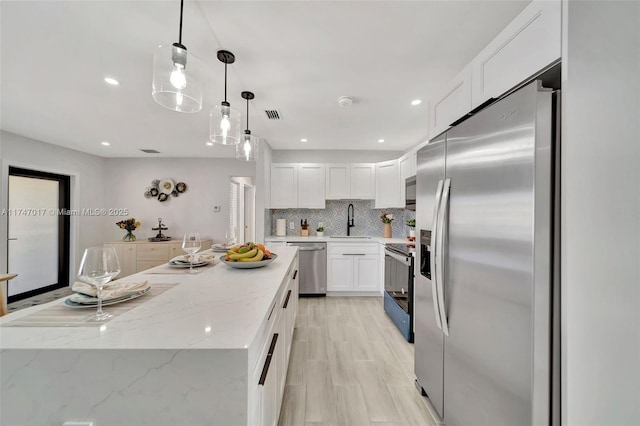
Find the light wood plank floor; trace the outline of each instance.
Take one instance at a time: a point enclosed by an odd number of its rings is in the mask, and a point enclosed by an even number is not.
[[[414,386],[415,377],[413,371],[414,352],[413,345],[406,342],[384,311],[382,298],[372,297],[327,297],[323,298],[300,298],[299,308],[279,425],[284,426],[340,425],[357,426],[365,425],[378,426],[406,425],[417,426],[433,425],[425,401]]]

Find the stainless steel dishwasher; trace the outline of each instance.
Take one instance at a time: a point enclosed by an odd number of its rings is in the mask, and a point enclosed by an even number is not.
[[[287,242],[287,246],[295,246],[299,247],[299,294],[309,296],[322,296],[326,295],[327,279],[327,270],[326,243],[306,242]]]

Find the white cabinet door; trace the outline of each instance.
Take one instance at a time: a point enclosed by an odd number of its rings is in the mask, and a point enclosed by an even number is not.
[[[354,285],[354,281],[353,256],[345,255],[336,255],[328,257],[328,274],[327,291],[348,291],[353,289]]]
[[[261,426],[276,426],[278,419],[276,415],[278,411],[277,403],[278,399],[277,361],[274,357],[275,353],[274,351],[274,355],[266,357],[263,364],[263,368],[261,376],[261,391],[260,395],[261,415]],[[276,342],[276,351],[277,349],[277,340]]]
[[[324,164],[298,164],[298,199],[297,208],[317,208],[321,209],[325,208],[325,185],[326,181],[325,174],[325,168]]]
[[[399,159],[400,175],[400,180],[401,200],[406,200],[406,179],[416,175],[416,168],[417,154],[415,150],[404,155]]]
[[[471,111],[471,66],[469,65],[447,84],[443,88],[440,92],[429,101],[429,133],[430,137],[434,137],[448,129],[451,124]]]
[[[381,292],[380,265],[381,260],[379,256],[374,256],[369,255],[365,256],[360,256],[354,257],[355,286],[354,290],[359,291],[374,291]]]
[[[561,0],[554,1],[533,1],[493,40],[476,57],[472,63],[472,109],[492,97],[496,98],[539,72],[561,58]]]
[[[350,164],[325,164],[326,180],[326,200],[344,199],[348,199],[351,197],[350,190]]]
[[[271,208],[296,208],[298,204],[298,168],[296,164],[271,164]]]
[[[350,165],[350,199],[361,199],[370,200],[375,198],[375,172],[376,174],[375,164],[371,163],[359,163]]]
[[[400,177],[398,164],[398,160],[393,160],[376,164],[376,171],[375,175],[376,187],[375,208],[404,208],[404,199],[400,200],[401,191],[400,190]]]

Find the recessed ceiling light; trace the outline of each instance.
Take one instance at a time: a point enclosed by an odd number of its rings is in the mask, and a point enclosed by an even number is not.
[[[300,139],[301,142],[305,142],[309,141],[305,138]]]
[[[384,143],[384,139],[380,139],[379,138],[378,143]]]
[[[416,99],[411,101],[411,105],[416,106],[422,103],[423,102],[419,99]]]
[[[104,146],[110,146],[110,143],[107,141],[103,141],[100,143]]]
[[[213,146],[214,145],[213,142],[206,142],[206,145],[209,146]]]
[[[107,84],[114,86],[115,86],[119,85],[119,81],[113,78],[109,77],[105,77],[104,80]]]

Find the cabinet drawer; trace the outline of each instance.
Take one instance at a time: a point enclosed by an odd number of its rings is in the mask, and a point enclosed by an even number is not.
[[[167,261],[169,258],[169,250],[168,245],[164,244],[139,244],[137,247],[137,261]]]
[[[365,255],[375,254],[375,255],[379,254],[379,244],[375,243],[368,243],[353,245],[355,244],[329,243],[328,252],[329,255],[356,255],[360,254]]]

